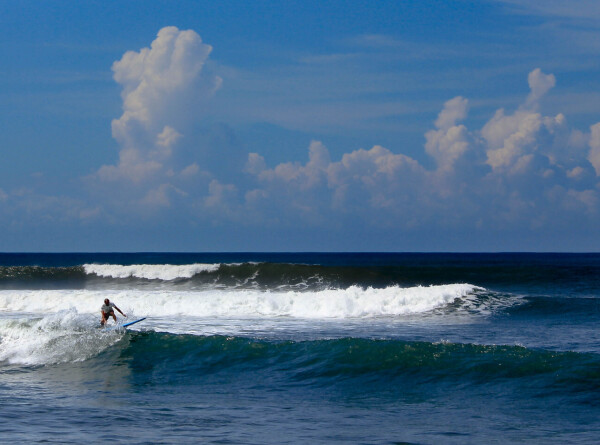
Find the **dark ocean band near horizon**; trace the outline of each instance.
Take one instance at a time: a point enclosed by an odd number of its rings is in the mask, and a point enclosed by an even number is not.
[[[311,443],[418,444],[457,443],[597,443],[600,439],[600,254],[592,253],[0,253],[0,441],[20,443],[197,443],[274,444]],[[129,329],[100,329],[100,305],[109,297],[128,317],[116,313],[119,323],[147,317]]]

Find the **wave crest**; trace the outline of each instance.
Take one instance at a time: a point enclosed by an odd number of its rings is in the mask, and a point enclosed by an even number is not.
[[[244,289],[222,291],[214,290],[199,292],[169,290],[146,292],[137,289],[110,292],[83,290],[0,291],[0,309],[15,312],[40,313],[53,312],[74,308],[81,313],[98,313],[104,298],[110,298],[125,311],[147,316],[179,316],[239,318],[252,317],[283,317],[324,319],[363,318],[385,316],[395,316],[425,312],[451,304],[457,299],[464,299],[481,288],[468,284],[450,284],[435,286],[402,288],[394,285],[382,289],[353,286],[343,289],[331,289],[305,292],[293,291],[264,291]]]
[[[154,279],[168,281],[184,278],[190,278],[197,274],[214,272],[219,269],[220,264],[208,264],[197,263],[193,264],[179,265],[163,264],[159,265],[147,264],[122,265],[108,264],[88,264],[82,265],[86,274],[94,274],[100,277],[115,278],[128,278],[132,277],[152,280]]]

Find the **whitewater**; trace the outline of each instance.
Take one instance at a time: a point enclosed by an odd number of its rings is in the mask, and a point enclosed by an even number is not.
[[[122,278],[134,277],[148,279],[155,279],[168,281],[180,278],[190,278],[197,274],[204,272],[215,272],[220,268],[220,264],[204,264],[172,265],[168,264],[158,265],[143,264],[127,265],[103,264],[84,264],[83,268],[87,274],[94,274],[101,277]]]
[[[441,307],[471,294],[478,288],[465,284],[409,288],[390,287],[382,289],[362,288],[355,286],[344,289],[335,289],[312,292],[236,290],[225,291],[219,290],[197,292],[183,291],[154,291],[132,290],[110,291],[88,290],[0,291],[0,311],[42,314],[73,309],[80,313],[97,314],[104,298],[119,302],[121,309],[139,316],[160,317],[194,316],[199,317],[267,317],[324,318],[344,318],[390,316],[427,312],[437,307]]]

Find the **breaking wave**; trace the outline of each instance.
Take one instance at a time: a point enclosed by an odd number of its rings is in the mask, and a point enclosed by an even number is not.
[[[103,331],[97,328],[98,324],[97,320],[85,315],[79,314],[73,309],[38,318],[30,319],[6,319],[0,320],[0,363],[27,365],[38,365],[79,362],[86,360],[97,355],[118,341],[122,335],[116,331]]]
[[[83,268],[86,274],[94,274],[100,277],[116,278],[127,278],[132,277],[153,280],[163,280],[167,281],[182,278],[190,278],[197,274],[216,271],[220,268],[221,264],[199,264],[179,265],[172,265],[168,264],[158,265],[143,264],[127,265],[101,264],[84,264]]]
[[[128,265],[87,263],[82,265],[59,267],[25,266],[0,266],[0,288],[88,288],[96,286],[124,287],[133,288],[142,285],[146,287],[161,287],[175,285],[180,289],[223,288],[274,290],[324,290],[334,288],[346,288],[356,285],[363,287],[384,288],[393,286],[410,287],[465,282],[464,277],[448,274],[438,270],[429,270],[418,268],[367,266],[363,267],[309,264],[299,264],[256,262],[238,263],[147,264],[132,264]]]
[[[211,290],[199,292],[170,290],[146,292],[138,289],[113,291],[99,290],[0,290],[0,310],[25,313],[43,313],[74,309],[80,313],[97,313],[103,299],[108,297],[126,311],[133,310],[138,314],[149,316],[241,317],[285,317],[323,319],[332,318],[361,318],[405,315],[425,312],[451,304],[458,300],[475,298],[475,293],[483,289],[469,284],[452,284],[448,285],[402,288],[394,285],[382,289],[353,286],[343,289],[330,289],[306,292],[294,291],[264,291],[249,289],[227,290]]]

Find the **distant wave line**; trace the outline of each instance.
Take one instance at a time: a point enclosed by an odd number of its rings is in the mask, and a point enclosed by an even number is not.
[[[168,281],[180,278],[190,278],[197,274],[205,272],[216,272],[222,265],[218,263],[214,264],[195,263],[193,264],[182,265],[162,264],[158,265],[148,264],[121,265],[111,264],[84,264],[83,267],[86,274],[94,274],[100,277],[113,278],[128,278],[132,277],[152,280],[155,279]]]

